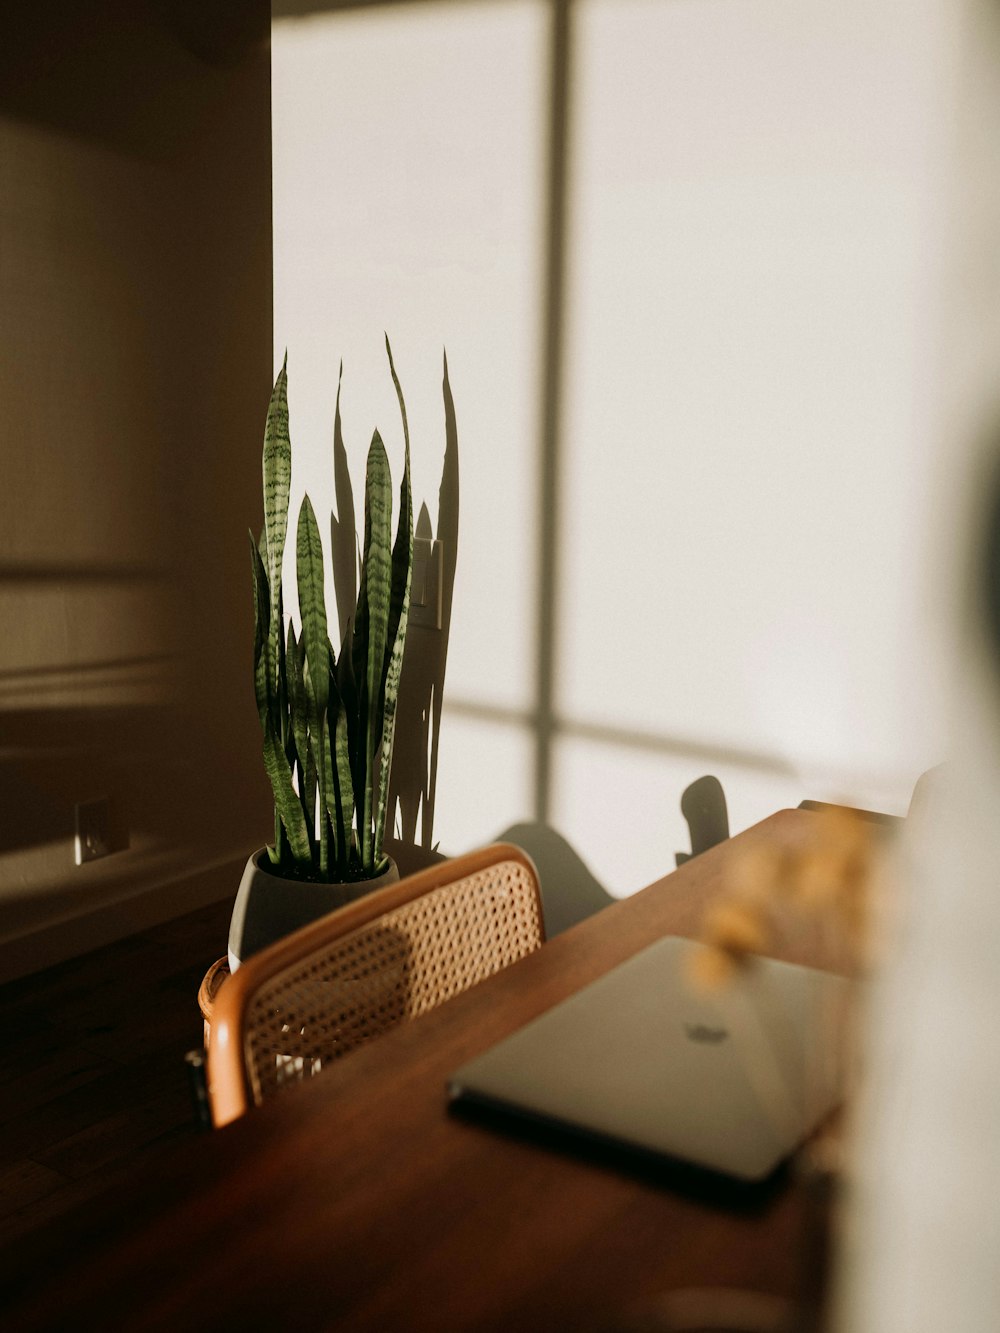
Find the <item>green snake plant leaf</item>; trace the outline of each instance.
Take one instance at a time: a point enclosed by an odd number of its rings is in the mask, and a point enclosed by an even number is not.
[[[327,621],[325,603],[323,553],[320,534],[311,502],[306,494],[300,509],[297,533],[297,575],[299,604],[306,661],[305,680],[313,711],[313,719],[317,724],[325,718],[329,685],[329,667]]]
[[[278,686],[279,656],[283,648],[282,618],[279,614],[279,600],[281,588],[281,572],[287,526],[291,470],[291,457],[287,397],[287,353],[273,389],[266,418],[262,464],[266,543],[266,564],[270,593],[269,660],[275,692]]]
[[[382,736],[382,720],[379,707],[386,649],[392,578],[391,549],[391,479],[387,455],[380,434],[375,430],[369,451],[366,476],[364,569],[367,604],[367,647],[364,686],[366,771],[361,833],[363,866],[368,874],[374,871],[373,825],[374,777],[375,758]]]
[[[357,691],[359,716],[362,720],[367,716],[366,693],[367,665],[367,653],[369,614],[367,583],[367,570],[364,554],[368,541],[368,526],[366,521],[365,546],[359,553],[360,582],[351,635],[352,672]]]
[[[275,807],[294,859],[301,867],[308,868],[312,858],[310,838],[301,804],[293,786],[291,770],[281,742],[267,716],[264,729],[264,756],[265,768],[271,783],[275,801]]]
[[[266,571],[258,548],[250,531],[251,565],[252,571],[254,617],[254,645],[253,654],[255,695],[259,718],[262,724],[269,711],[268,678],[266,659],[266,644],[268,636],[269,612],[269,594]]]
[[[271,700],[272,715],[275,734],[286,745],[290,735],[290,729],[284,635],[281,628],[285,622],[283,606],[283,591],[279,587],[278,606],[277,655],[276,690]],[[274,637],[272,625],[270,637]]]
[[[314,808],[316,788],[316,769],[309,741],[308,716],[308,706],[303,677],[303,664],[304,658],[302,644],[296,640],[293,625],[289,623],[287,634],[286,661],[286,673],[292,736],[299,767],[299,785],[300,799],[308,826],[309,822],[308,813]]]
[[[330,859],[340,867],[344,845],[344,824],[349,828],[353,811],[349,813],[346,822],[340,804],[340,785],[337,777],[335,735],[340,702],[336,679],[336,660],[332,643],[327,639],[328,700],[324,731],[324,764],[325,804],[321,817],[329,819],[330,835]]]
[[[355,641],[353,623],[349,619],[337,664],[337,686],[343,711],[346,731],[346,743],[352,780],[351,785],[352,792],[364,792],[364,740],[360,707],[361,702],[354,666],[354,653]]]
[[[353,620],[349,618],[344,633],[339,656],[336,663],[336,681],[338,690],[350,710],[349,698],[353,697],[356,710],[357,698],[356,678],[354,667],[354,631]]]
[[[390,608],[387,636],[387,641],[391,654],[397,639],[400,622],[408,609],[413,547],[413,519],[410,480],[410,447],[406,409],[401,387],[395,368],[387,335],[385,341],[390,370],[400,408],[404,438],[404,473],[400,486],[400,509],[395,543],[392,550],[392,574]],[[387,657],[380,689],[384,691],[391,658]]]
[[[359,565],[354,496],[343,433],[340,407],[343,366],[341,361],[336,395],[333,442],[333,470],[337,514],[331,513],[331,560],[339,637],[344,638],[349,620],[354,614],[357,594]]]
[[[391,557],[391,590],[387,640],[389,649],[380,688],[382,720],[381,759],[373,852],[376,863],[381,859],[386,817],[396,712],[407,628],[413,557],[413,522],[410,465],[410,448],[407,418],[403,394],[393,361],[389,340],[386,335],[386,349],[392,378],[400,406],[404,436],[404,472],[400,487],[400,502],[397,534]]]
[[[353,684],[349,664],[345,671],[343,651],[339,664],[335,662],[332,644],[330,650],[331,672],[331,685],[328,720],[328,727],[333,743],[334,775],[334,798],[327,802],[336,827],[338,869],[341,876],[346,877],[349,865],[353,816],[355,802],[349,734],[348,710],[338,685],[342,678]]]
[[[334,792],[333,761],[331,735],[324,716],[323,724],[316,735],[314,747],[317,758],[318,783],[320,798],[319,810],[320,828],[320,871],[325,878],[328,874],[330,863],[330,833],[331,825],[329,803]],[[336,853],[336,837],[334,837],[334,856]]]
[[[335,777],[338,795],[338,816],[341,821],[338,831],[338,863],[345,877],[350,863],[352,834],[352,813],[355,803],[354,790],[348,748],[346,720],[342,706],[338,712],[334,736],[335,758]]]
[[[304,807],[309,813],[307,823],[312,824],[316,798],[317,784],[317,773],[313,751],[307,740],[305,757],[306,785]],[[302,682],[302,710],[308,730],[308,699],[305,693],[304,675],[305,667],[305,647],[303,639],[300,637],[297,644],[297,666],[299,677]]]
[[[300,755],[307,735],[306,722],[304,688],[302,680],[299,647],[293,624],[289,621],[287,628],[287,637],[285,657],[286,667],[286,686],[289,708],[291,729],[297,751]]]
[[[267,575],[268,561],[266,539],[266,531],[262,527],[257,548],[257,559],[255,565],[256,594],[260,600],[260,606],[264,639],[260,661],[255,661],[255,689],[256,687],[256,671],[262,672],[264,681],[264,695],[268,712],[273,711],[276,718],[277,696],[274,686],[275,673],[271,664],[270,609],[270,591]],[[257,688],[259,716],[263,727],[263,713],[261,713],[261,693]],[[256,568],[257,561],[260,565],[260,576]]]
[[[370,621],[367,588],[367,569],[363,550],[359,550],[360,583],[353,624],[349,627],[350,641],[350,661],[345,665],[345,653],[341,654],[340,667],[345,677],[343,698],[347,709],[348,731],[356,808],[359,853],[364,849],[364,795],[367,785],[366,779],[369,766],[366,743],[368,710],[367,665],[368,634]]]
[[[277,690],[271,702],[274,735],[284,749],[290,770],[294,774],[294,739],[292,733],[287,681],[285,637],[280,627],[285,623],[283,604],[283,590],[279,588],[278,611],[278,620],[279,628],[277,636],[278,655],[277,664]],[[285,838],[284,826],[281,820],[276,816],[277,822],[276,837]]]
[[[326,724],[330,677],[322,543],[311,502],[306,494],[300,508],[296,542],[298,592],[305,657],[303,677],[309,704],[310,741],[317,773],[320,801],[320,872],[325,876],[328,870],[328,848],[326,802],[332,775],[331,746]]]

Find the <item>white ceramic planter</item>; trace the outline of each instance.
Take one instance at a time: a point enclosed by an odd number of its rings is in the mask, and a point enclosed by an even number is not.
[[[231,970],[235,972],[243,961],[254,953],[306,924],[399,879],[397,864],[390,858],[387,870],[374,879],[325,884],[288,879],[272,873],[261,865],[267,863],[268,852],[265,848],[255,853],[247,862],[235,901],[230,927],[228,955]]]

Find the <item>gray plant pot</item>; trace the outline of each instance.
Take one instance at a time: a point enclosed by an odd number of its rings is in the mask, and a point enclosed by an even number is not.
[[[378,889],[398,881],[400,872],[391,857],[384,873],[372,879],[343,883],[318,884],[284,878],[260,867],[268,855],[266,847],[253,854],[247,862],[235,901],[230,927],[228,952],[230,968],[234,973],[243,961],[253,954],[305,925]]]

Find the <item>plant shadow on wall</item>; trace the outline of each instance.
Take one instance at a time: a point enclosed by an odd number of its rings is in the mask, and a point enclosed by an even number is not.
[[[403,841],[417,843],[417,823],[420,818],[420,845],[429,850],[435,848],[433,833],[443,697],[457,559],[459,525],[459,459],[457,421],[445,353],[442,384],[446,441],[439,500],[436,536],[432,531],[426,503],[421,504],[415,535],[414,578],[398,707],[396,748],[390,779],[390,812],[398,809],[398,821],[392,821]]]
[[[411,593],[396,717],[389,787],[387,825],[405,843],[432,849],[443,696],[457,562],[459,523],[459,455],[457,421],[445,352],[442,383],[445,429],[445,451],[440,485],[436,534],[433,530],[426,502],[422,503],[415,527]],[[354,495],[343,436],[338,383],[334,428],[334,476],[336,508],[330,522],[332,562],[339,631],[342,642],[347,634],[360,569]]]
[[[391,827],[390,772],[393,766],[404,654],[431,659],[411,669],[404,751],[396,760],[398,800],[406,813],[411,846],[419,807],[429,842],[447,633],[440,627],[450,619],[457,523],[457,431],[445,360],[446,466],[442,487],[448,519],[438,529],[450,548],[446,589],[437,586],[432,620],[435,639],[426,642],[409,634],[414,543],[409,434],[404,398],[387,337],[386,352],[401,415],[405,452],[395,539],[392,535],[392,481],[385,447],[377,429],[373,432],[366,465],[363,541],[359,544],[354,519],[354,497],[343,439],[338,381],[334,434],[334,478],[338,515],[331,518],[332,569],[337,603],[339,649],[328,635],[323,544],[310,497],[303,496],[294,540],[300,629],[285,614],[282,584],[292,465],[285,358],[269,403],[263,450],[264,525],[258,542],[250,532],[254,615],[254,683],[265,765],[274,796],[274,844],[249,858],[234,908],[228,953],[233,970],[250,954],[315,918],[397,877],[397,867],[384,846]],[[429,534],[429,517],[424,509],[418,529]],[[438,597],[447,603],[447,620],[443,622]],[[429,553],[435,549],[428,536],[421,538]]]

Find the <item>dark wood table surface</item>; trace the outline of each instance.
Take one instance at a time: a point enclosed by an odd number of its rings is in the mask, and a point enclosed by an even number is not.
[[[621,1329],[664,1295],[680,1288],[727,1286],[798,1298],[807,1284],[812,1200],[792,1172],[750,1194],[624,1156],[513,1133],[447,1111],[445,1080],[458,1065],[664,934],[697,935],[706,903],[717,894],[734,849],[799,837],[817,815],[788,809],[691,861],[664,879],[575,926],[517,964],[227,1127],[195,1141],[149,1173],[19,1244],[0,1259],[0,1324],[5,1328],[273,1328],[548,1330]],[[824,962],[817,939],[792,931],[772,951],[792,961]]]

